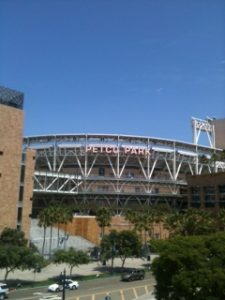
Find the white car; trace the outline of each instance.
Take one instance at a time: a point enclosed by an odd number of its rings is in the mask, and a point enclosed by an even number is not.
[[[70,279],[65,279],[65,288],[70,288],[68,289],[73,290],[78,289],[79,285],[78,281],[74,281]],[[61,285],[56,283],[53,284],[48,287],[48,291],[51,292],[57,292],[62,291],[63,287],[61,283]]]
[[[9,294],[9,290],[7,284],[5,283],[0,283],[0,299],[4,299],[7,298],[8,294]]]
[[[52,284],[48,287],[48,292],[57,292],[62,291],[63,288],[62,285],[60,285],[56,283]]]

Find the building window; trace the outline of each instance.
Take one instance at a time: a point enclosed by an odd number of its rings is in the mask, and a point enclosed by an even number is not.
[[[24,183],[25,175],[25,166],[23,165],[22,164],[21,169],[20,182],[23,183]]]
[[[215,187],[211,186],[208,186],[204,187],[204,197],[205,207],[210,208],[210,207],[214,207],[215,205]]]
[[[109,190],[108,186],[102,185],[104,186],[99,186],[97,187],[97,191],[102,192],[107,192]]]
[[[130,170],[127,174],[127,178],[134,178],[134,172],[133,174]]]
[[[154,190],[155,194],[158,194],[159,192],[159,188],[155,188]]]
[[[208,187],[204,187],[204,192],[206,195],[210,195],[215,193],[215,188],[212,186],[206,186]]]
[[[26,159],[26,153],[24,151],[22,154],[22,163],[25,163]]]
[[[200,188],[198,187],[191,187],[191,194],[194,195],[194,194],[197,195],[195,194],[200,194]]]
[[[19,195],[19,201],[22,202],[23,201],[24,187],[22,186],[20,186]]]
[[[135,193],[139,193],[140,191],[140,187],[135,187]]]
[[[17,222],[19,222],[19,224],[22,220],[22,207],[19,207],[18,209]]]
[[[99,176],[105,176],[105,168],[101,167],[99,169]]]
[[[219,185],[219,193],[221,194],[225,194],[225,185]]]

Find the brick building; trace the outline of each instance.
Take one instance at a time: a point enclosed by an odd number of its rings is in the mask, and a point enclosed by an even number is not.
[[[207,208],[216,209],[225,208],[225,172],[219,172],[221,173],[205,174],[203,175],[187,176],[187,181],[188,185],[187,189],[188,201],[188,207],[197,208]]]
[[[29,150],[23,151],[23,119],[24,121],[23,105],[24,97],[22,93],[4,87],[0,87],[0,201],[1,205],[0,216],[0,231],[2,231],[5,227],[16,228],[25,232],[26,237],[29,237],[29,225],[30,227],[29,217],[31,210],[33,187],[33,182],[32,178],[34,170],[34,150]]]

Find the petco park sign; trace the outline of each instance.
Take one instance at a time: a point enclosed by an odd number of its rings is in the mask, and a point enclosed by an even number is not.
[[[96,153],[115,154],[125,154],[130,155],[128,154],[135,155],[142,155],[144,156],[151,155],[152,151],[152,149],[145,148],[132,146],[121,146],[123,147],[111,146],[104,145],[102,146],[86,146],[85,150],[87,154],[88,153]]]

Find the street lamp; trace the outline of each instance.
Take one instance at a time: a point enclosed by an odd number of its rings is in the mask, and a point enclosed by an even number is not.
[[[64,269],[63,273],[60,274],[60,279],[62,283],[62,300],[65,300],[65,289],[66,281],[65,283],[66,277],[66,270]]]

